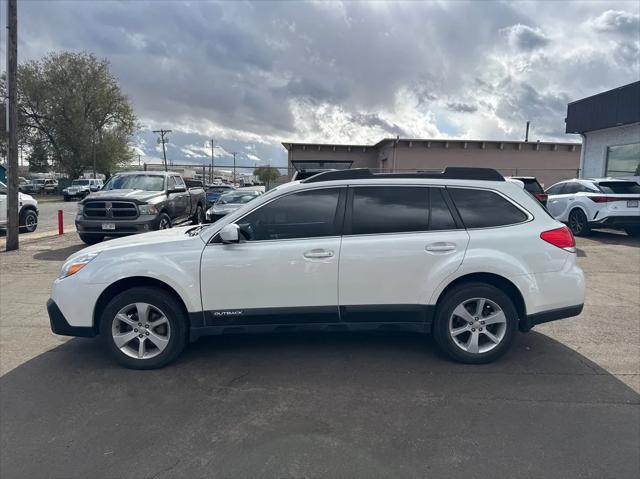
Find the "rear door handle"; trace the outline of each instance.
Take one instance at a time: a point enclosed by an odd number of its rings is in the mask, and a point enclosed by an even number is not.
[[[456,245],[451,243],[437,242],[438,243],[433,243],[426,246],[426,251],[432,253],[443,253],[452,252],[456,250]]]
[[[304,253],[304,257],[308,259],[317,259],[330,258],[334,256],[334,252],[329,250],[319,249],[314,249],[307,251]]]

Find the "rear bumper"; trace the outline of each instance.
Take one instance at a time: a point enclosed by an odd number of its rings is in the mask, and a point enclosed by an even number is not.
[[[49,299],[47,302],[47,309],[50,321],[50,324],[52,332],[59,335],[82,337],[92,337],[96,336],[96,332],[93,327],[85,327],[71,326],[53,299]]]
[[[640,215],[627,215],[623,216],[610,216],[606,217],[601,220],[592,221],[588,224],[593,227],[607,227],[620,228],[632,226],[640,226]]]
[[[573,306],[565,307],[544,311],[529,315],[520,320],[519,327],[521,331],[526,332],[532,329],[536,325],[544,323],[577,316],[583,311],[583,304]]]

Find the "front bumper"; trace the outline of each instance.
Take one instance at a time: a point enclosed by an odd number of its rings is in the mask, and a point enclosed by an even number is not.
[[[76,216],[75,223],[76,229],[79,234],[88,235],[115,236],[129,235],[158,230],[159,216],[151,215],[140,215],[138,218],[130,220],[112,219],[89,220],[83,216]],[[115,230],[103,230],[102,225],[108,223],[115,224]]]
[[[47,302],[47,309],[50,321],[50,324],[52,332],[59,335],[82,337],[94,337],[97,333],[93,327],[85,327],[71,326],[53,299],[49,299]]]

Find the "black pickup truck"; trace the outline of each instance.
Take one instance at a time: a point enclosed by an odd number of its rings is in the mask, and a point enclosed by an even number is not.
[[[169,228],[180,223],[191,221],[195,224],[203,223],[206,200],[204,189],[200,186],[189,187],[178,173],[141,171],[119,173],[111,177],[100,191],[92,193],[79,203],[75,224],[81,240],[88,244],[94,244],[101,241],[107,236],[121,236]]]

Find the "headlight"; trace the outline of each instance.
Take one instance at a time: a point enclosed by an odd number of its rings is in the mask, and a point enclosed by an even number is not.
[[[61,279],[68,277],[76,273],[86,266],[90,262],[100,253],[96,252],[94,253],[86,253],[64,263],[62,267],[58,278]]]
[[[157,208],[153,205],[139,205],[138,210],[139,208],[139,213],[142,215],[154,215],[158,213],[158,212]]]
[[[82,215],[83,213],[83,204],[79,203],[77,205],[77,211],[78,215]]]

